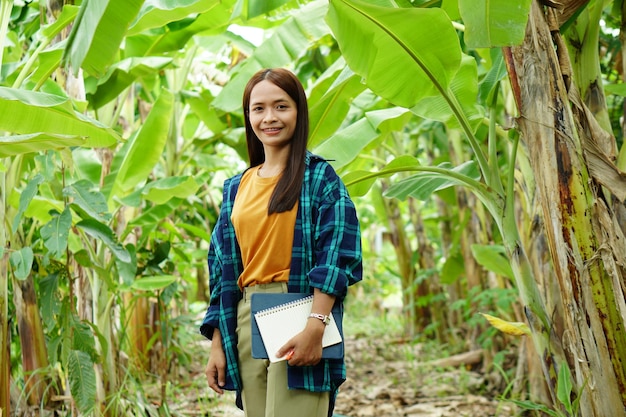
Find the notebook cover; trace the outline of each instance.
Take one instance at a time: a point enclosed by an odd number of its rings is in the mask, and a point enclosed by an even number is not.
[[[256,312],[303,298],[312,295],[307,293],[253,293],[251,296],[251,305],[252,357],[256,359],[268,359],[268,355],[261,337],[254,315]],[[339,359],[343,357],[344,353],[344,342],[323,348],[322,355],[322,359]],[[343,319],[343,307],[341,302],[336,302],[332,309],[332,314],[343,340],[342,317]]]

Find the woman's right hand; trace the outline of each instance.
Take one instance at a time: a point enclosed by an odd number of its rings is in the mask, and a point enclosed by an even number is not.
[[[226,362],[224,353],[221,342],[221,335],[218,329],[215,329],[212,340],[210,356],[207,365],[205,369],[205,373],[207,377],[209,387],[214,391],[220,395],[225,392],[222,388],[225,384],[225,378]]]

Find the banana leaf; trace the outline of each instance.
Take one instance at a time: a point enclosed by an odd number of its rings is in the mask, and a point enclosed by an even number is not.
[[[68,62],[74,74],[78,73],[79,67],[85,69],[89,74],[97,76],[104,74],[109,65],[118,57],[120,47],[130,24],[136,17],[144,0],[84,0],[70,34],[63,59],[64,64]]]
[[[465,40],[468,46],[472,48],[509,46],[521,44],[524,38],[528,17],[530,12],[531,0],[520,0],[516,1],[506,0],[458,0],[459,10],[465,24]]]
[[[51,150],[59,150],[63,148],[74,146],[84,146],[86,139],[85,137],[62,135],[54,135],[43,133],[9,136],[0,137],[0,157],[6,157],[29,153]]]
[[[51,137],[57,137],[59,141],[69,140],[69,137],[84,138],[84,142],[79,145],[86,147],[107,147],[116,144],[120,139],[119,135],[112,129],[74,110],[71,100],[66,97],[46,93],[24,90],[19,90],[0,86],[0,114],[12,116],[0,118],[0,129],[8,132],[27,135],[34,134],[42,138],[46,135],[49,142]],[[29,141],[24,136],[21,141]],[[16,144],[21,139],[15,139]]]
[[[279,27],[272,34],[267,40],[260,44],[253,54],[246,59],[243,63],[236,67],[236,72],[215,99],[213,105],[222,110],[229,112],[234,112],[241,109],[241,99],[245,85],[251,76],[257,71],[263,68],[287,66],[305,53],[311,44],[329,33],[328,27],[323,20],[327,7],[323,2],[314,2],[299,9]]]
[[[359,0],[331,0],[327,17],[327,21],[349,66],[366,80],[367,85],[372,91],[396,105],[409,108],[414,106],[425,97],[440,95],[448,95],[447,88],[461,66],[461,49],[457,35],[447,14],[442,9],[426,9],[412,8],[406,9],[378,7]]]

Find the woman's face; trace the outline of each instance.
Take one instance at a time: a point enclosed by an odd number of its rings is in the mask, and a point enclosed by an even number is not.
[[[276,85],[267,80],[263,80],[256,85],[252,90],[250,95],[249,116],[249,121],[254,132],[266,149],[269,147],[277,147],[281,148],[289,145],[294,134],[297,121],[297,106],[295,102],[286,92]]]

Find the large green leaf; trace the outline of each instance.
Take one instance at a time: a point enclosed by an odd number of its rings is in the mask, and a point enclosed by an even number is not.
[[[344,66],[343,60],[339,60],[325,73],[332,74],[323,78],[316,84],[309,97],[310,132],[308,146],[313,148],[324,141],[339,128],[350,109],[350,104],[354,98],[365,89],[360,78],[353,73],[350,69]]]
[[[245,21],[267,13],[277,8],[290,1],[291,0],[265,0],[261,1],[255,0],[237,0],[233,13],[233,17],[239,17]]]
[[[34,258],[33,251],[31,247],[24,247],[19,250],[12,252],[9,257],[11,266],[13,271],[13,275],[19,280],[25,280],[30,273],[32,266]]]
[[[97,121],[89,118],[75,111],[70,100],[66,97],[39,92],[0,87],[0,114],[12,116],[10,117],[0,117],[0,130],[18,134],[55,135],[61,135],[84,138],[86,140],[80,145],[88,147],[106,147],[116,144],[120,138],[116,132]],[[68,140],[67,136],[62,140]]]
[[[128,36],[125,41],[126,56],[135,56],[156,55],[181,50],[195,36],[199,34],[207,34],[220,35],[231,23],[231,6],[234,0],[205,0],[204,4],[210,7],[202,14],[194,15],[183,20],[169,23],[165,22],[146,33],[138,33],[132,36]],[[170,7],[175,8],[176,2],[172,0]],[[133,28],[133,34],[137,30]]]
[[[98,155],[94,150],[85,148],[75,148],[72,152],[72,160],[77,171],[78,177],[89,180],[92,184],[97,184],[100,182],[102,173],[102,162]]]
[[[98,191],[94,185],[87,180],[80,180],[66,187],[63,191],[64,196],[70,197],[72,198],[71,203],[75,205],[80,211],[84,212],[88,216],[99,221],[104,222],[111,220],[111,215],[108,211],[106,199],[102,193]]]
[[[430,9],[409,8],[405,9],[378,7],[359,0],[331,0],[327,20],[338,42],[343,55],[349,66],[366,80],[368,87],[377,94],[397,105],[409,108],[414,106],[424,97],[447,93],[448,86],[461,65],[461,50],[458,38],[450,20],[444,11],[436,8]]]
[[[195,181],[193,177],[187,176],[180,177],[171,177],[159,179],[148,184],[142,191],[142,193],[146,199],[157,204],[162,204],[173,198],[179,198],[183,199],[192,195],[197,191],[199,184]]]
[[[104,224],[93,219],[88,219],[80,221],[76,225],[76,227],[82,230],[88,235],[101,241],[109,248],[115,257],[121,261],[126,263],[130,262],[131,257],[127,250],[118,242],[116,237],[111,229]]]
[[[110,64],[118,57],[120,46],[130,24],[136,17],[144,0],[84,0],[69,37],[63,60],[69,63],[75,75],[80,67],[84,68],[90,75],[102,75]]]
[[[483,245],[475,244],[471,246],[472,253],[477,262],[488,270],[507,277],[513,280],[514,276],[510,261],[506,253],[506,249],[501,245]]]
[[[28,64],[20,68],[23,72],[14,83],[13,87],[17,88],[21,87],[21,83],[26,77],[26,81],[35,85],[36,89],[47,80],[49,80],[51,74],[59,67],[66,43],[65,39],[54,43],[51,47],[47,47],[49,43],[64,29],[73,22],[79,10],[78,6],[66,4],[53,22],[49,25],[41,28],[40,34],[42,37],[41,43],[36,43],[37,49],[32,52],[31,59],[36,58],[37,64],[34,71],[28,73],[31,69]],[[39,50],[47,46],[45,50]]]
[[[407,124],[411,118],[414,118],[414,115],[406,109],[399,107],[390,107],[385,109],[370,111],[366,113],[366,117],[380,132],[385,133],[400,131],[406,128]]]
[[[72,348],[86,353],[90,356],[91,360],[95,361],[98,359],[98,355],[93,332],[90,326],[86,323],[82,321],[76,316],[72,315],[70,318],[73,334],[72,343]]]
[[[451,94],[455,96],[466,118],[471,122],[474,129],[481,123],[484,116],[484,110],[479,107],[477,102],[478,90],[478,78],[476,61],[474,57],[463,55],[462,64],[459,70],[451,81],[449,90]],[[446,99],[440,95],[423,98],[417,105],[411,108],[414,113],[426,119],[439,121],[447,124],[448,127],[453,128],[458,127],[456,116]]]
[[[366,113],[365,117],[349,125],[343,129],[335,133],[332,137],[313,149],[315,153],[330,159],[334,168],[339,169],[345,166],[357,157],[361,151],[381,135],[381,129],[385,126],[392,124],[394,119],[400,120],[406,122],[406,116],[408,113],[405,109],[396,107],[388,109],[375,111]],[[387,131],[388,127],[383,129]]]
[[[13,88],[20,88],[23,84],[25,80],[29,83],[35,84],[33,89],[38,90],[45,81],[49,81],[50,75],[59,67],[66,41],[62,40],[54,43],[51,48],[47,46],[55,39],[60,32],[73,22],[79,10],[78,6],[66,4],[50,25],[42,27],[38,34],[38,41],[31,44],[32,49],[28,51],[29,58],[24,64],[19,66],[19,74],[12,84]],[[22,48],[15,48],[19,50]]]
[[[404,199],[410,196],[423,200],[427,199],[435,192],[456,185],[462,185],[470,188],[489,209],[495,212],[495,208],[502,204],[500,199],[495,195],[482,183],[478,181],[480,174],[474,161],[469,161],[457,167],[451,167],[448,162],[436,167],[421,166],[417,159],[409,155],[403,155],[389,162],[384,168],[377,172],[363,171],[354,171],[345,175],[343,179],[351,194],[359,196],[367,193],[378,177],[385,177],[402,172],[416,172],[418,173],[406,179],[394,182],[390,188],[386,191],[385,196],[400,199]]]
[[[181,200],[176,198],[168,200],[165,204],[156,205],[144,211],[138,216],[132,219],[129,223],[129,225],[149,228],[160,222],[164,219],[168,217],[171,213],[180,208]]]
[[[133,244],[128,244],[124,247],[130,256],[130,262],[123,262],[117,258],[115,262],[117,271],[121,280],[124,285],[130,285],[134,280],[137,274],[137,259],[136,248]]]
[[[450,285],[457,281],[461,277],[466,273],[464,259],[460,252],[456,251],[455,252],[447,256],[442,267],[440,275],[441,284],[446,285]]]
[[[192,15],[207,12],[216,7],[220,2],[220,0],[145,0],[138,15],[131,25],[128,31],[129,36],[140,33],[149,29],[162,28],[173,22],[185,19]]]
[[[70,211],[68,207],[66,207],[61,214],[55,214],[50,221],[41,228],[40,232],[44,242],[44,244],[53,257],[58,258],[62,257],[67,247],[69,232],[72,220]]]
[[[208,90],[206,90],[199,93],[187,91],[180,92],[184,102],[188,104],[193,112],[213,134],[219,134],[227,129],[227,125],[222,121],[215,107],[211,105],[213,100],[213,97]]]
[[[161,290],[175,282],[176,282],[177,278],[176,276],[168,275],[163,275],[159,276],[155,276],[143,277],[134,281],[131,286],[133,289],[145,291],[156,291]]]
[[[36,86],[39,86],[50,80],[50,77],[57,68],[58,70],[66,43],[64,40],[55,44],[38,55],[37,65],[33,72],[29,74],[25,82],[34,84]],[[33,89],[38,90],[38,88],[36,87]]]
[[[32,200],[37,194],[38,188],[40,184],[44,182],[44,177],[40,174],[38,174],[29,181],[24,189],[20,195],[19,202],[18,212],[13,220],[12,229],[14,233],[17,231],[23,215],[26,211]]]
[[[52,273],[38,279],[38,303],[41,314],[41,318],[47,331],[51,331],[57,324],[56,317],[61,307],[60,295],[58,290],[59,284],[59,273]]]
[[[29,153],[40,152],[48,150],[58,150],[73,146],[80,146],[86,144],[86,138],[74,136],[49,134],[42,133],[32,134],[8,136],[4,136],[0,137],[0,157],[6,157]]]
[[[244,61],[236,68],[236,72],[215,99],[212,105],[227,112],[241,111],[241,99],[245,85],[253,74],[263,68],[281,67],[289,65],[306,52],[312,43],[329,33],[328,27],[323,19],[327,9],[325,2],[314,2],[299,9],[288,19]]]
[[[349,163],[371,142],[380,136],[380,132],[364,117],[338,132],[325,142],[313,149],[315,153],[329,159],[335,169],[339,169]]]
[[[52,219],[53,213],[62,211],[64,208],[64,203],[61,201],[54,198],[49,198],[36,195],[31,203],[27,208],[24,214],[25,217],[33,218],[42,223],[46,223]]]
[[[493,102],[494,96],[499,90],[501,81],[507,77],[508,75],[501,48],[494,48],[489,50],[491,65],[490,69],[480,82],[479,91],[479,96],[481,100],[489,105]]]
[[[348,188],[352,196],[362,196],[366,194],[379,177],[386,177],[400,172],[409,171],[414,171],[421,166],[420,162],[414,157],[410,155],[403,155],[394,159],[378,172],[373,173],[369,171],[358,170],[352,171],[344,176],[343,180]]]
[[[186,230],[194,236],[202,239],[206,242],[210,242],[211,235],[210,231],[208,231],[203,227],[199,227],[186,223],[177,223],[176,226],[177,228]]]
[[[626,84],[622,83],[620,84],[608,84],[604,85],[605,92],[608,94],[612,94],[617,95],[622,97],[626,97]]]
[[[521,44],[524,38],[526,26],[530,10],[531,0],[458,0],[460,13],[465,24],[465,42],[472,48],[509,46]]]
[[[156,77],[168,66],[172,64],[173,59],[168,57],[141,57],[139,58],[130,58],[114,63],[103,77],[97,78],[92,77],[86,80],[87,88],[91,87],[88,96],[90,107],[97,109],[115,99],[134,82],[143,80],[148,77]],[[91,85],[97,83],[97,87]]]
[[[60,13],[50,25],[41,28],[41,33],[44,37],[48,39],[52,39],[58,35],[63,29],[73,22],[79,12],[79,7],[71,4],[64,4],[63,8]]]
[[[488,179],[489,166],[484,152],[474,134],[479,113],[472,105],[476,84],[474,80],[466,86],[467,77],[475,73],[470,71],[455,80],[462,63],[461,47],[455,28],[443,9],[403,9],[374,6],[359,0],[332,0],[327,18],[347,63],[354,71],[365,79],[366,84],[374,93],[396,105],[411,108],[427,97],[438,96],[440,105],[433,113],[442,113],[443,103],[450,109],[459,125],[467,137],[482,172]]]
[[[82,415],[90,415],[95,405],[96,399],[96,377],[93,362],[88,354],[79,350],[70,350],[68,357],[68,375],[70,391],[75,402],[76,406]]]
[[[426,171],[420,172],[408,178],[399,181],[392,184],[385,194],[386,196],[401,199],[405,199],[409,196],[422,200],[429,199],[433,193],[455,185],[468,185],[472,180],[477,181],[481,176],[474,161],[468,161],[454,168],[447,162],[439,165],[438,168],[442,171]]]
[[[167,90],[163,89],[147,118],[137,135],[131,138],[120,165],[116,173],[110,179],[113,183],[109,198],[126,194],[139,184],[145,181],[150,173],[157,163],[162,153],[170,131],[170,124],[173,112],[174,99],[172,93]]]

